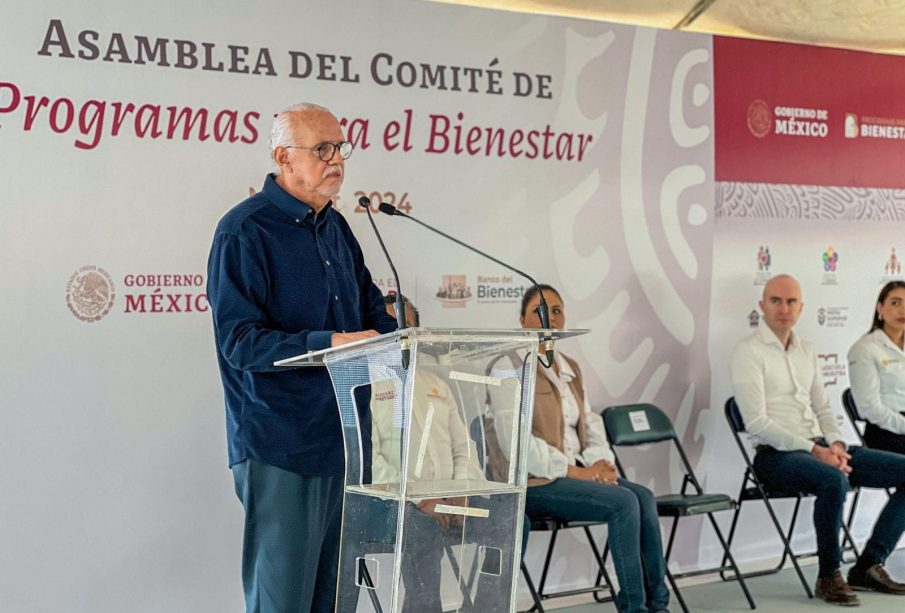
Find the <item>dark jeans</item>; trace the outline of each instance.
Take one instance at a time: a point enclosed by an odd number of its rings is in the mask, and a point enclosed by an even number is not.
[[[841,565],[840,531],[843,521],[843,509],[850,486],[877,488],[896,488],[896,492],[890,499],[875,523],[872,535],[865,546],[858,564],[868,566],[885,561],[896,545],[905,527],[905,473],[905,456],[856,446],[850,448],[852,473],[848,477],[838,469],[822,462],[806,451],[780,451],[767,447],[759,448],[753,462],[755,472],[769,490],[788,491],[793,488],[816,496],[813,515],[817,542],[820,578],[831,576]]]
[[[893,433],[868,423],[864,433],[865,445],[871,449],[882,450],[905,455],[905,435]]]
[[[440,596],[441,574],[441,563],[444,550],[442,544],[447,536],[434,518],[420,511],[413,505],[409,505],[406,519],[408,534],[405,539],[402,563],[402,579],[405,590],[403,605],[403,610],[408,612],[441,613],[443,609]]]
[[[622,613],[643,613],[668,609],[669,594],[664,581],[666,570],[658,515],[654,495],[646,487],[619,478],[618,485],[607,485],[595,482],[568,478],[560,478],[549,484],[527,488],[526,514],[530,516],[551,516],[558,519],[574,521],[598,521],[607,523],[609,543],[620,588],[619,599]]]
[[[413,502],[405,505],[405,534],[402,546],[401,576],[404,592],[401,610],[407,613],[442,613],[443,609],[441,600],[442,564],[443,555],[456,556],[455,545],[482,543],[503,549],[504,543],[497,542],[513,526],[501,527],[513,513],[495,504],[495,500],[476,496],[469,499],[469,506],[487,509],[494,519],[492,525],[481,520],[469,519],[467,525],[453,524],[444,530],[432,516],[420,511]],[[347,533],[355,534],[366,543],[383,544],[386,548],[376,550],[385,553],[393,551],[396,531],[396,502],[383,501],[374,504],[368,513],[360,515],[357,519],[347,516],[345,522],[358,521]],[[461,611],[471,613],[500,613],[509,609],[503,603],[510,586],[500,583],[509,574],[498,576],[482,574],[478,577],[476,589],[470,594],[473,598],[473,608],[463,604]],[[357,605],[364,597],[364,592],[352,590],[349,594],[342,594],[344,610],[356,610]],[[508,568],[511,561],[504,549],[504,558],[499,562],[502,569]],[[455,561],[461,572],[468,573],[462,565],[464,560],[458,557]],[[463,583],[468,574],[462,576]]]
[[[304,477],[251,459],[232,466],[236,493],[245,508],[245,524],[242,566],[242,574],[247,613],[332,613],[335,609],[336,582],[342,511],[344,477]]]

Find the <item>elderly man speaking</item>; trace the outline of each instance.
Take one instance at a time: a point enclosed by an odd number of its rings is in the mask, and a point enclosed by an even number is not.
[[[271,152],[279,172],[267,176],[262,190],[229,210],[217,225],[209,257],[207,289],[213,316],[218,361],[225,395],[229,465],[234,475],[235,490],[246,511],[242,572],[247,613],[317,613],[334,611],[344,472],[341,425],[331,382],[325,369],[280,369],[272,365],[277,360],[394,331],[396,322],[385,312],[382,296],[365,265],[361,250],[345,219],[331,207],[343,181],[345,162],[354,148],[344,137],[336,117],[324,107],[305,103],[286,108],[275,117],[271,137]]]

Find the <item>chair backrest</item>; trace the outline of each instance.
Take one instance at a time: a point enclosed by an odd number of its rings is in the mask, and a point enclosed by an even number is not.
[[[470,436],[476,443],[485,478],[490,481],[508,482],[510,465],[508,458],[501,448],[496,431],[494,418],[488,414],[475,417],[469,425]]]
[[[741,416],[739,408],[733,396],[731,397],[725,402],[725,412],[726,418],[733,432],[737,434],[745,433],[746,431],[744,422]]]
[[[637,404],[608,407],[602,414],[604,424],[610,444],[614,446],[631,446],[670,440],[678,441],[671,421],[660,409],[650,403]]]
[[[860,414],[850,388],[847,388],[843,393],[842,398],[842,402],[844,410],[861,444],[865,446],[864,436],[862,430],[866,425],[866,420]]]
[[[857,428],[858,422],[865,422],[864,418],[860,415],[852,393],[850,388],[848,388],[843,392],[842,399],[842,403],[845,411],[848,417]]]
[[[482,469],[486,470],[486,459],[487,453],[486,449],[485,436],[483,417],[479,415],[473,418],[469,425],[469,432],[471,440],[474,442],[478,455],[478,460]]]
[[[602,412],[605,430],[612,447],[623,447],[670,441],[675,447],[684,468],[682,494],[686,493],[686,486],[691,485],[697,494],[702,494],[703,491],[669,417],[660,409],[652,404],[642,403],[609,407]],[[619,456],[614,450],[616,465],[621,475],[625,477],[625,471]]]

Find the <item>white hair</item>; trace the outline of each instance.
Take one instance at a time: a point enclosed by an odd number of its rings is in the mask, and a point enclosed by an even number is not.
[[[313,103],[305,102],[301,102],[287,107],[278,112],[274,119],[270,137],[270,147],[271,157],[273,160],[273,152],[277,147],[292,145],[293,136],[290,124],[290,119],[293,114],[308,112],[326,112],[332,114],[327,108]]]

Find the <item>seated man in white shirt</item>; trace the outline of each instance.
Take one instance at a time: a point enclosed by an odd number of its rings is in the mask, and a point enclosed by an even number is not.
[[[747,430],[756,446],[754,470],[767,487],[786,490],[791,487],[815,495],[814,517],[819,563],[816,595],[829,603],[855,607],[861,603],[852,589],[905,595],[905,585],[891,580],[883,565],[905,529],[905,456],[859,447],[846,447],[826,395],[813,345],[792,332],[803,307],[800,284],[789,275],[777,275],[766,284],[760,305],[765,325],[738,344],[733,356],[731,367],[735,397]],[[843,519],[843,508],[850,484],[854,486],[897,489],[875,523],[873,532],[855,566],[849,571],[847,584],[839,569],[841,562],[840,535]]]
[[[406,521],[409,534],[405,539],[406,554],[403,559],[404,611],[429,613],[442,611],[440,595],[441,561],[443,553],[442,538],[457,536],[453,528],[462,525],[463,516],[438,512],[436,508],[469,506],[465,497],[436,498],[429,493],[457,488],[453,481],[483,481],[484,477],[475,444],[471,438],[452,390],[442,378],[426,369],[424,364],[433,358],[425,349],[417,355],[420,365],[413,390],[409,448],[408,481],[410,489],[424,485],[427,497],[414,501],[415,508],[408,512]],[[372,483],[398,487],[401,479],[402,409],[394,381],[390,379],[372,383],[371,401],[372,423]],[[406,326],[418,326],[418,314],[410,302],[406,301]],[[393,302],[387,301],[387,312],[393,315]]]

